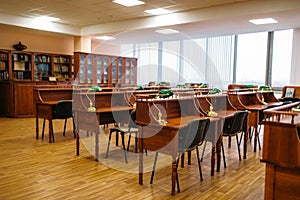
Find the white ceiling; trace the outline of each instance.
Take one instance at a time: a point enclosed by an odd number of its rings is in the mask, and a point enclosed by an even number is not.
[[[112,35],[118,39],[113,42],[136,42],[166,40],[182,38],[207,37],[212,36],[252,32],[277,30],[300,27],[300,0],[143,0],[146,4],[133,7],[126,7],[113,3],[112,0],[15,0],[0,0],[0,28],[5,28],[7,24],[11,28],[18,27],[35,30],[78,36],[93,37],[103,35]],[[60,22],[48,24],[42,24],[36,25],[33,21],[33,17],[42,15],[47,15],[60,18]],[[254,25],[248,22],[249,18],[274,17],[279,23],[271,25]],[[173,14],[158,16],[151,16],[143,11],[147,9],[157,8],[158,7],[166,8],[174,12]],[[180,34],[168,35],[161,35],[153,31],[160,28],[172,28],[180,31]]]

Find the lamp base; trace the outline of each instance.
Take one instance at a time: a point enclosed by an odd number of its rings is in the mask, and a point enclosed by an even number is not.
[[[90,107],[86,110],[89,112],[95,112],[96,110],[96,108],[94,107]]]

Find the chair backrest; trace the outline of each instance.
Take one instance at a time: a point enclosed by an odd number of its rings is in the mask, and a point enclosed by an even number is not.
[[[179,138],[178,145],[179,145],[178,149],[180,153],[182,153],[193,149],[198,146],[202,144],[207,133],[209,128],[210,122],[209,118],[201,118],[194,120],[190,121],[186,127],[182,128],[179,132]]]
[[[73,100],[63,100],[59,101],[57,105],[55,107],[53,111],[53,116],[52,114],[53,119],[64,119],[72,117],[73,112],[72,111],[72,106]]]
[[[248,111],[246,110],[244,111],[240,111],[235,113],[233,117],[230,119],[226,119],[223,126],[223,134],[226,135],[226,134],[231,135],[235,135],[235,134],[240,132],[245,131],[248,117]]]
[[[138,128],[138,125],[135,123],[136,119],[136,110],[132,110],[130,114],[130,116],[128,124],[128,130],[130,131],[131,128]]]

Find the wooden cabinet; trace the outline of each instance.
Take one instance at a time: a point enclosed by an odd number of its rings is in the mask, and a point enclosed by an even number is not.
[[[31,52],[8,50],[0,50],[0,116],[19,117],[32,117],[35,115],[35,111],[33,101],[33,85],[65,84],[69,84],[69,81],[72,76],[72,55],[66,55],[52,54],[40,52]],[[50,82],[48,77],[56,77],[58,81]]]
[[[49,80],[49,77],[55,77],[58,79],[64,79],[68,80],[73,77],[72,59],[72,55],[66,55],[52,54],[40,52],[26,52],[20,51],[0,50],[0,80],[29,80],[36,81]]]
[[[83,83],[96,84],[108,86],[113,86],[121,84],[122,85],[135,85],[137,81],[136,77],[137,75],[137,59],[135,58],[122,57],[97,54],[93,54],[78,52],[74,52],[74,69],[76,77],[79,81],[79,83]]]

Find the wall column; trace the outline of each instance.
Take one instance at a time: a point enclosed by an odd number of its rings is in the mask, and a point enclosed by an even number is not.
[[[82,52],[91,53],[91,38],[83,37],[76,36],[75,38],[74,36],[74,52]]]

